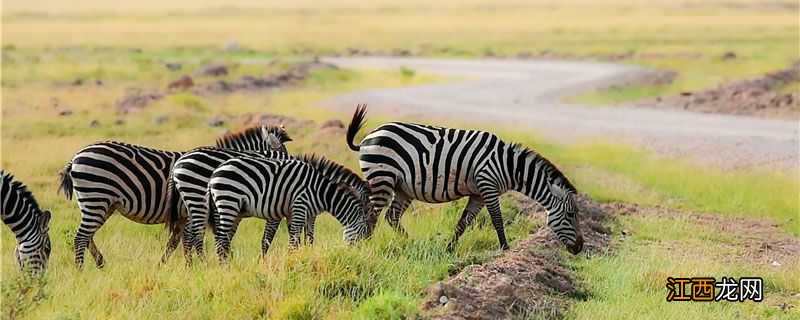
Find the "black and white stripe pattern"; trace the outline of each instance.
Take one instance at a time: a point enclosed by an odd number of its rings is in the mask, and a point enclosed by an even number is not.
[[[325,168],[336,166],[328,172],[347,172],[348,170],[330,161],[313,157],[305,157],[301,160],[280,160],[250,157],[242,157],[227,161],[214,171],[209,182],[208,200],[211,213],[210,220],[215,226],[215,237],[218,256],[223,261],[227,260],[230,249],[230,240],[237,220],[243,217],[255,216],[267,220],[267,229],[262,240],[262,254],[266,254],[280,221],[285,217],[288,221],[290,248],[296,248],[300,243],[299,234],[302,228],[311,229],[306,233],[308,242],[313,242],[313,219],[322,211],[330,212],[344,227],[344,238],[348,243],[368,237],[374,228],[374,220],[370,220],[370,214],[359,194],[349,185],[329,179],[316,166]]]
[[[15,256],[20,269],[35,274],[42,274],[46,268],[51,250],[51,245],[48,232],[51,213],[40,208],[37,202],[25,185],[18,181],[8,172],[0,170],[0,203],[2,207],[1,211],[3,223],[7,225],[15,235],[17,242],[15,249]]]
[[[365,181],[353,172],[326,159],[309,156],[302,156],[298,158],[284,152],[273,151],[267,152],[247,152],[215,148],[199,148],[185,154],[176,162],[172,179],[181,200],[189,214],[189,220],[184,235],[185,239],[184,244],[191,246],[185,249],[187,263],[191,265],[192,257],[192,247],[199,257],[204,257],[204,232],[209,212],[206,201],[206,192],[212,172],[224,162],[230,159],[242,157],[252,157],[281,160],[296,159],[310,163],[324,176],[330,180],[351,187],[358,195],[370,213],[369,189]],[[306,235],[313,239],[313,221],[306,230]],[[265,234],[276,231],[270,230],[271,226],[268,224],[265,228]],[[238,219],[234,224],[233,235],[238,225]]]
[[[104,260],[93,239],[94,235],[115,211],[133,221],[144,224],[159,224],[185,219],[186,215],[182,211],[169,179],[174,164],[183,153],[160,150],[119,142],[109,141],[90,145],[80,150],[66,166],[61,175],[61,189],[70,200],[74,190],[82,213],[81,222],[74,241],[75,261],[79,268],[83,266],[85,249],[88,247],[93,256],[98,267],[104,266]],[[285,150],[280,139],[287,134],[282,128],[265,126],[249,128],[241,132],[226,135],[217,141],[217,145],[222,145],[243,148],[277,148]],[[185,222],[181,222],[170,225],[172,233],[161,261],[166,261],[177,246]]]
[[[434,203],[450,202],[463,197],[469,197],[469,201],[462,214],[448,248],[452,250],[460,237],[482,208],[486,205],[503,250],[508,248],[501,215],[499,196],[508,191],[517,191],[540,203],[547,211],[548,225],[571,252],[576,254],[582,250],[583,240],[577,228],[577,206],[575,198],[577,191],[567,178],[550,162],[535,152],[517,144],[506,143],[492,133],[482,131],[453,129],[398,122],[383,124],[365,137],[359,147],[352,142],[363,124],[366,108],[359,105],[348,128],[347,143],[352,150],[360,152],[360,164],[371,189],[371,198],[377,212],[389,205],[386,217],[388,223],[401,233],[406,234],[399,221],[412,200]]]
[[[200,259],[204,258],[204,236],[205,226],[208,221],[208,210],[206,198],[206,192],[208,188],[208,183],[214,170],[224,162],[230,159],[249,156],[276,159],[285,159],[294,158],[289,154],[281,151],[249,152],[216,148],[199,148],[184,154],[175,164],[172,181],[179,196],[187,211],[189,217],[184,232],[184,251],[187,263],[192,264],[192,250],[196,251]]]

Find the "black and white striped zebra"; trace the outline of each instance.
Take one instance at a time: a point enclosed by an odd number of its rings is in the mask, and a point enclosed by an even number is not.
[[[48,231],[51,217],[50,211],[41,209],[33,196],[23,183],[14,179],[12,175],[4,170],[0,170],[0,199],[2,219],[3,223],[7,225],[15,235],[17,242],[15,249],[15,256],[20,269],[37,275],[43,273],[47,266],[51,250],[51,245]]]
[[[189,217],[184,232],[184,251],[187,263],[192,264],[192,250],[196,251],[200,259],[204,258],[204,234],[205,226],[208,221],[208,210],[206,198],[206,192],[208,188],[208,183],[214,170],[229,159],[249,156],[276,159],[286,159],[293,158],[289,153],[280,151],[250,152],[210,147],[206,148],[199,148],[186,153],[176,161],[173,172],[172,181],[183,205],[187,211]]]
[[[434,203],[442,203],[470,197],[455,229],[455,233],[447,248],[453,250],[459,238],[485,205],[488,210],[502,249],[508,248],[501,215],[499,196],[508,191],[517,191],[538,202],[547,210],[547,224],[574,255],[582,250],[583,240],[578,228],[577,206],[575,198],[577,191],[564,174],[549,161],[537,153],[518,144],[506,143],[494,134],[485,131],[453,129],[408,123],[394,122],[381,125],[362,140],[360,146],[353,143],[354,137],[363,125],[367,106],[358,106],[347,131],[347,144],[353,150],[359,152],[360,166],[371,189],[371,197],[375,210],[379,212],[388,205],[389,209],[386,215],[387,222],[400,233],[405,234],[400,219],[412,200]]]
[[[186,218],[169,179],[174,164],[183,153],[160,150],[120,142],[108,141],[90,145],[80,150],[66,166],[61,175],[60,189],[69,200],[74,190],[81,212],[81,222],[75,237],[74,245],[76,266],[83,267],[85,249],[88,247],[98,267],[104,266],[104,259],[94,242],[93,236],[116,210],[128,219],[143,224],[161,224]],[[287,135],[283,128],[271,126],[250,127],[240,132],[226,135],[217,140],[217,145],[256,150],[277,149],[284,150],[283,141]],[[185,223],[181,222],[169,226],[172,232],[161,261],[166,261],[176,248]]]
[[[266,255],[281,219],[286,218],[288,222],[290,248],[297,248],[300,243],[300,232],[305,226],[308,244],[313,242],[313,222],[316,215],[323,211],[330,212],[344,227],[344,239],[349,243],[363,239],[371,235],[375,224],[374,217],[366,206],[359,193],[343,182],[337,182],[324,175],[317,166],[346,175],[349,170],[323,158],[307,157],[297,160],[280,160],[251,157],[229,159],[214,171],[209,182],[208,205],[210,212],[209,221],[214,225],[217,253],[221,261],[226,261],[230,251],[230,241],[238,218],[254,216],[267,220],[267,226],[262,243],[262,255]]]
[[[323,158],[317,158],[305,156],[297,158],[287,153],[278,151],[260,152],[249,152],[208,147],[196,149],[185,154],[177,161],[174,168],[172,180],[183,204],[188,212],[189,218],[184,235],[185,239],[184,244],[191,247],[185,248],[187,263],[191,264],[193,249],[201,259],[204,255],[204,236],[205,224],[209,221],[206,197],[206,192],[212,172],[224,162],[230,159],[247,156],[281,160],[294,159],[299,159],[310,163],[325,176],[332,181],[340,182],[354,189],[368,208],[371,208],[369,204],[369,189],[365,182],[356,174]],[[274,233],[277,226],[272,226],[268,224],[265,228],[265,234]],[[305,231],[313,236],[313,223],[310,228]],[[234,235],[238,221],[234,225]]]

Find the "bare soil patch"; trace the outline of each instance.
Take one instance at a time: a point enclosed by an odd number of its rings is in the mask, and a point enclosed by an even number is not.
[[[576,281],[574,272],[565,266],[562,246],[546,227],[542,227],[501,256],[485,264],[468,266],[452,277],[432,285],[422,305],[423,317],[431,319],[505,319],[517,317],[526,318],[530,317],[555,319],[563,318],[571,303],[588,295]],[[584,196],[580,198],[581,215],[580,227],[586,241],[585,254],[589,258],[593,253],[610,251],[611,230],[605,225],[616,215],[630,215],[687,220],[722,231],[734,236],[737,242],[730,244],[741,250],[741,255],[735,257],[737,262],[752,262],[767,265],[778,261],[789,266],[800,264],[800,240],[784,233],[776,223],[748,218],[731,218],[712,214],[685,212],[663,207],[650,207],[627,203],[598,203]],[[544,215],[543,210],[539,206],[527,199],[519,197],[525,212],[536,215]],[[623,236],[631,231],[623,230]]]
[[[273,89],[294,86],[306,79],[315,71],[323,69],[336,69],[334,65],[315,60],[296,64],[284,72],[272,75],[262,76],[245,75],[237,81],[216,80],[203,83],[188,75],[183,75],[179,78],[169,83],[165,90],[134,88],[129,88],[124,95],[115,102],[119,113],[128,113],[145,108],[151,103],[161,99],[168,95],[188,91],[198,95],[228,94],[238,91],[247,90],[252,91]],[[223,65],[211,65],[201,71],[201,75],[216,76],[222,76],[227,74],[227,68]]]
[[[726,83],[712,89],[682,93],[678,95],[638,103],[639,106],[682,109],[695,112],[743,115],[770,118],[790,119],[795,120],[800,118],[800,93],[796,92],[780,93],[779,88],[800,81],[800,60],[788,68],[769,73],[755,78]]]

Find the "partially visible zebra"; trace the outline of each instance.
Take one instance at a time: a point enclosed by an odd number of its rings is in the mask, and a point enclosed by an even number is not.
[[[340,182],[353,188],[369,209],[369,190],[364,180],[351,171],[326,159],[307,156],[295,157],[287,153],[278,151],[258,152],[249,152],[208,147],[193,150],[185,154],[175,163],[172,180],[183,204],[188,212],[189,217],[184,234],[184,241],[187,265],[192,263],[192,247],[200,259],[204,257],[204,236],[205,225],[209,220],[206,193],[212,172],[224,162],[230,159],[247,156],[281,160],[296,159],[310,163],[324,176],[333,181]],[[267,225],[265,229],[265,234],[274,233],[277,226]],[[313,239],[313,222],[306,231]],[[234,223],[234,235],[238,221]]]
[[[93,236],[114,212],[118,211],[124,216],[133,221],[144,224],[158,224],[185,219],[185,215],[169,179],[174,164],[183,153],[160,150],[114,141],[108,141],[90,145],[80,150],[65,167],[61,174],[60,189],[70,200],[74,189],[82,215],[81,222],[74,241],[75,263],[81,269],[84,261],[84,251],[88,247],[98,267],[103,267],[104,259],[94,242]],[[286,151],[283,143],[288,137],[283,127],[267,126],[250,127],[238,133],[228,134],[217,140],[217,146],[239,148],[256,151],[274,149]],[[169,225],[171,235],[162,258],[162,262],[166,261],[178,245],[184,222]]]
[[[243,217],[254,216],[267,220],[268,230],[262,240],[262,255],[266,254],[280,221],[285,217],[288,221],[290,249],[300,245],[300,232],[304,226],[312,232],[306,233],[308,242],[313,242],[313,219],[322,211],[330,212],[344,227],[344,239],[349,243],[366,238],[371,235],[375,222],[358,193],[350,186],[342,182],[337,182],[327,177],[315,167],[315,163],[345,175],[348,170],[330,161],[305,156],[302,160],[280,160],[250,157],[244,157],[228,160],[215,170],[211,177],[207,194],[210,212],[209,221],[214,225],[217,253],[221,261],[226,261],[230,251],[230,240],[237,220]]]
[[[576,254],[582,250],[583,240],[578,228],[578,208],[575,198],[577,191],[564,174],[549,161],[534,151],[517,144],[506,143],[494,134],[485,131],[453,129],[400,122],[385,123],[370,133],[361,141],[361,146],[353,144],[354,137],[363,125],[367,106],[358,106],[348,127],[347,144],[354,151],[360,152],[360,166],[371,189],[371,198],[377,213],[390,204],[386,217],[389,224],[402,234],[406,234],[399,221],[412,200],[434,203],[450,202],[463,197],[470,198],[455,229],[455,233],[448,246],[448,250],[454,250],[459,238],[484,206],[486,205],[502,249],[508,249],[500,208],[499,196],[508,191],[517,191],[540,203],[547,211],[547,224],[571,253]]]
[[[0,170],[0,199],[2,219],[3,223],[7,225],[15,235],[18,244],[15,248],[15,256],[20,269],[36,275],[44,273],[51,251],[51,245],[48,231],[51,215],[50,211],[41,209],[36,200],[23,183],[14,179],[12,175],[4,170]]]
[[[180,157],[175,164],[171,180],[178,194],[188,213],[188,218],[184,231],[184,251],[187,264],[192,264],[192,250],[196,251],[199,258],[204,259],[204,236],[205,225],[208,221],[208,210],[206,198],[206,192],[208,188],[208,183],[214,170],[227,160],[234,158],[250,156],[277,159],[288,159],[293,157],[286,152],[277,151],[255,152],[250,152],[208,147],[194,149]],[[172,223],[179,223],[178,220]]]

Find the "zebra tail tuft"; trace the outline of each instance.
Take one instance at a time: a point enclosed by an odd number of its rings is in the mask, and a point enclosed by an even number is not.
[[[184,225],[181,220],[181,209],[183,205],[182,201],[180,201],[180,197],[171,175],[170,176],[168,182],[168,193],[170,197],[169,211],[169,215],[167,217],[165,225],[171,234],[179,233]]]
[[[348,145],[351,150],[356,151],[360,151],[360,146],[354,144],[355,137],[358,132],[363,127],[366,114],[367,104],[359,104],[357,106],[352,119],[348,127],[346,136]]]
[[[64,194],[67,200],[71,200],[73,195],[73,183],[71,175],[72,164],[71,160],[59,174],[59,179],[60,179],[58,192]]]

